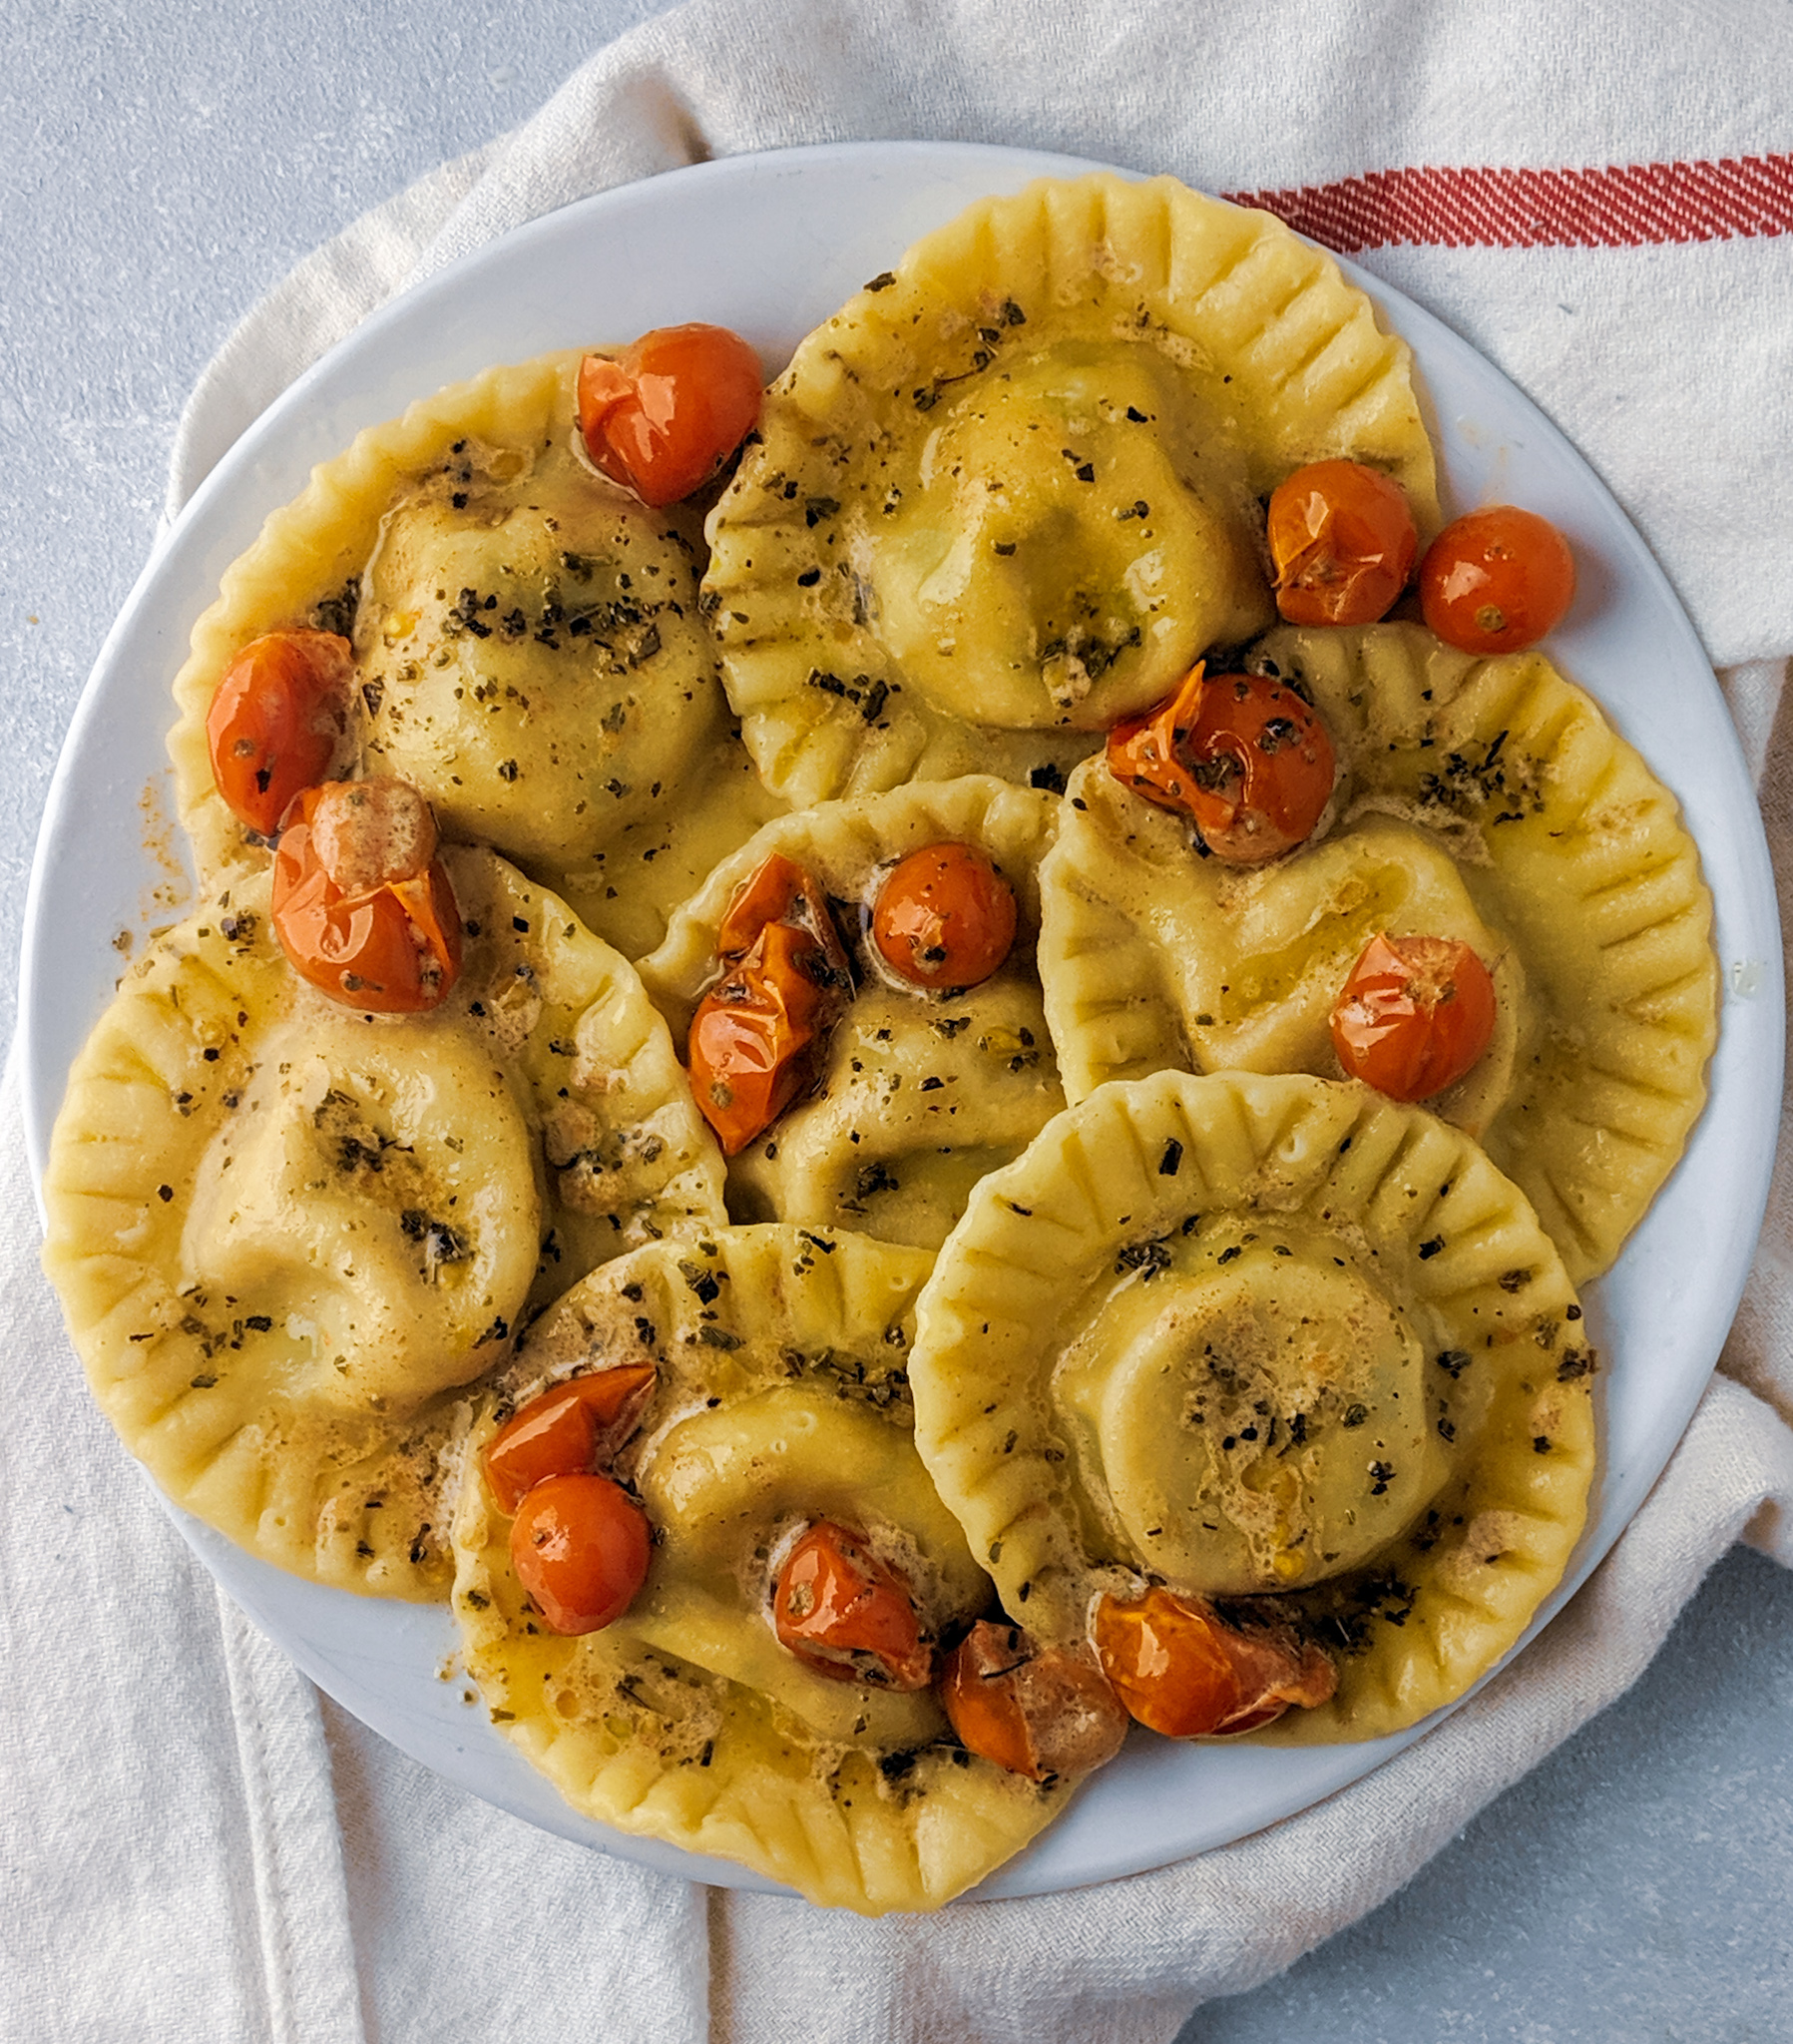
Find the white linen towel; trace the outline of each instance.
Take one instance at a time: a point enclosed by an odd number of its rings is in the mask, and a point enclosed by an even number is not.
[[[1163,2042],[1200,2000],[1256,1984],[1391,1893],[1484,1804],[1635,1680],[1711,1562],[1740,1537],[1793,1567],[1793,1171],[1783,1156],[1758,1265],[1722,1366],[1670,1467],[1606,1563],[1521,1662],[1383,1771],[1301,1815],[1199,1859],[1090,1891],[866,1923],[785,1899],[696,1889],[547,1837],[444,1787],[331,1708],[210,1588],[89,1402],[38,1270],[12,1074],[0,1095],[0,1340],[32,1384],[0,1435],[0,1724],[3,2034],[24,2038],[292,2039],[543,2036],[673,2043],[790,2038]],[[1491,39],[1486,12],[1357,0],[1198,8],[1159,0],[693,0],[599,53],[523,129],[427,177],[300,264],[227,341],[194,394],[172,465],[172,513],[265,402],[387,295],[499,232],[577,197],[710,155],[820,141],[898,137],[978,140],[1064,150],[1273,202],[1441,314],[1536,397],[1591,459],[1653,545],[1717,661],[1765,800],[1785,922],[1793,876],[1793,733],[1776,721],[1793,632],[1793,585],[1760,565],[1793,559],[1793,412],[1785,370],[1793,318],[1793,123],[1783,106],[1793,27],[1780,5],[1512,5]]]

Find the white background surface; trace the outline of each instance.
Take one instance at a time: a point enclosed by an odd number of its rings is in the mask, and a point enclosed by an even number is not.
[[[8,745],[0,779],[0,937],[14,941],[37,808],[80,683],[149,546],[172,424],[189,381],[243,308],[316,241],[423,170],[523,117],[589,48],[651,9],[539,0],[532,10],[474,15],[445,30],[422,0],[390,0],[373,35],[347,7],[297,0],[255,28],[219,9],[51,11],[45,0],[14,3],[8,105],[0,135],[0,430],[11,488],[0,494],[0,660],[6,663]],[[1789,2036],[1786,1904],[1793,1853],[1784,1821],[1793,1775],[1786,1708],[1793,1695],[1793,1585],[1764,1562],[1741,1554],[1723,1564],[1640,1689],[1485,1815],[1399,1899],[1265,1989],[1197,2013],[1185,2035],[1203,2039],[1769,2039]]]

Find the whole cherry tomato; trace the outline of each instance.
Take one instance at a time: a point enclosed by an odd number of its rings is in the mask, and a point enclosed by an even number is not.
[[[736,1155],[782,1113],[810,1078],[813,1051],[852,988],[852,972],[824,897],[810,874],[780,854],[771,854],[736,891],[717,933],[723,976],[701,997],[687,1035],[686,1060],[693,1098],[728,1156]]]
[[[454,983],[461,963],[461,922],[451,883],[435,851],[435,825],[427,802],[407,783],[393,778],[329,783],[303,791],[285,821],[274,856],[271,913],[276,936],[299,976],[344,1005],[370,1012],[410,1013],[439,1006]]]
[[[1336,762],[1329,735],[1309,704],[1276,679],[1235,673],[1205,680],[1199,664],[1172,697],[1142,719],[1124,721],[1111,730],[1106,760],[1112,774],[1151,803],[1191,815],[1209,851],[1229,864],[1262,865],[1306,840],[1317,825],[1332,791]]]
[[[1454,520],[1435,538],[1421,565],[1419,587],[1426,626],[1449,645],[1471,654],[1494,655],[1531,647],[1556,628],[1569,608],[1575,589],[1574,559],[1562,533],[1545,518],[1517,507],[1495,505]]]
[[[1062,1776],[1087,1774],[1114,1757],[1124,1739],[1129,1719],[1089,1651],[1037,1644],[1020,1627],[980,1620],[947,1660],[941,1682],[941,1700],[960,1742],[971,1751],[1036,1783]]]
[[[1393,1099],[1409,1103],[1428,1099],[1457,1083],[1480,1061],[1493,1037],[1498,1007],[1489,970],[1470,946],[1450,939],[1422,936],[1394,938],[1381,933],[1370,940],[1352,968],[1330,1018],[1332,1041],[1345,1073]]]
[[[577,392],[579,424],[591,460],[606,475],[636,492],[649,506],[666,506],[690,494],[708,480],[758,422],[761,404],[761,368],[749,343],[728,329],[701,322],[651,330],[615,358],[589,353],[580,366]]]
[[[1130,1716],[1150,1729],[1172,1738],[1196,1738],[1259,1729],[1292,1705],[1312,1708],[1330,1698],[1336,1687],[1337,1667],[1322,1650],[1299,1639],[1286,1625],[1266,1624],[1247,1631],[1223,1621],[1208,1602],[1155,1588],[1130,1604],[1106,1595],[1098,1607],[1094,1636],[1104,1670]]]
[[[1326,460],[1299,469],[1274,490],[1268,505],[1267,538],[1276,571],[1276,600],[1281,617],[1298,625],[1345,626],[1369,624],[1380,620],[1400,596],[1412,572],[1418,549],[1417,531],[1405,494],[1391,478],[1352,460]]]
[[[345,733],[354,656],[347,640],[334,634],[306,630],[272,633],[247,644],[225,670],[208,711],[207,734],[215,780],[222,796],[239,820],[270,837],[295,796],[328,775]]]
[[[550,1476],[591,1471],[602,1453],[610,1451],[631,1430],[651,1396],[658,1373],[653,1364],[617,1366],[565,1382],[546,1391],[518,1410],[487,1446],[484,1457],[487,1476],[501,1510],[513,1514],[532,1487]]]
[[[1013,888],[983,851],[963,842],[946,841],[925,847],[902,858],[884,878],[871,912],[870,935],[882,960],[901,981],[929,990],[959,990],[983,983],[1001,967],[1015,939],[1018,906]]]
[[[521,1501],[512,1525],[510,1552],[514,1572],[552,1631],[566,1635],[586,1634],[609,1626],[628,1609],[647,1577],[651,1552],[650,1523],[639,1505],[613,1478],[596,1472],[553,1475],[536,1484]]]
[[[876,1557],[862,1537],[830,1520],[812,1523],[793,1547],[779,1574],[773,1596],[773,1624],[780,1643],[823,1677],[898,1691],[915,1691],[929,1687],[933,1672],[933,1648],[923,1640],[908,1581]]]

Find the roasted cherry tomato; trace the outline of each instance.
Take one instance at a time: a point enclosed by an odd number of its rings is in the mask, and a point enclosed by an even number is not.
[[[513,1514],[532,1486],[554,1475],[587,1472],[630,1431],[651,1396],[658,1372],[652,1364],[618,1366],[571,1380],[547,1390],[518,1410],[487,1446],[484,1457],[487,1476],[501,1511]]]
[[[941,1700],[961,1744],[999,1766],[1036,1782],[1091,1772],[1114,1757],[1124,1739],[1129,1719],[1089,1651],[1038,1645],[1022,1628],[981,1620],[948,1658],[941,1680]]]
[[[579,423],[590,458],[604,474],[633,490],[650,506],[665,506],[689,495],[709,478],[759,421],[762,373],[755,351],[737,333],[715,325],[691,323],[650,331],[615,358],[592,353],[582,360],[577,389]]]
[[[1345,1073],[1393,1099],[1411,1103],[1429,1099],[1465,1077],[1486,1052],[1494,1032],[1497,1006],[1493,980],[1473,948],[1456,940],[1424,936],[1393,938],[1381,933],[1370,940],[1355,963],[1330,1017],[1332,1041]]]
[[[1276,571],[1276,600],[1281,617],[1297,625],[1352,626],[1380,621],[1399,597],[1411,576],[1418,550],[1417,531],[1405,494],[1394,480],[1362,464],[1343,459],[1318,462],[1299,469],[1274,490],[1268,505],[1267,538]]]
[[[1150,1729],[1175,1739],[1254,1731],[1293,1705],[1312,1708],[1330,1698],[1336,1687],[1337,1667],[1321,1649],[1299,1639],[1287,1625],[1271,1622],[1246,1628],[1226,1623],[1206,1601],[1155,1588],[1131,1604],[1105,1595],[1098,1608],[1094,1637],[1104,1670],[1130,1716]]]
[[[1311,706],[1283,684],[1269,677],[1233,673],[1205,680],[1199,664],[1173,696],[1144,718],[1124,721],[1111,730],[1106,759],[1112,774],[1151,803],[1191,815],[1209,851],[1229,864],[1263,864],[1305,841],[1315,828],[1331,795],[1336,763],[1330,738]]]
[[[933,1651],[923,1638],[909,1585],[900,1573],[877,1559],[861,1535],[824,1519],[809,1526],[792,1549],[779,1574],[773,1596],[773,1624],[780,1643],[823,1677],[898,1691],[926,1689],[933,1675]]]
[[[329,783],[302,792],[287,817],[274,856],[271,915],[280,944],[299,975],[342,1004],[369,1012],[418,1013],[439,1005],[452,987],[461,962],[461,922],[451,883],[435,851],[435,825],[427,802],[407,783],[393,778]]]
[[[353,659],[348,640],[332,634],[307,630],[272,633],[245,645],[223,675],[207,717],[207,732],[215,780],[224,799],[240,821],[270,837],[295,796],[328,776],[345,732]]]
[[[1575,591],[1574,559],[1561,531],[1540,515],[1512,506],[1492,506],[1455,520],[1438,535],[1423,558],[1419,582],[1422,611],[1427,626],[1445,643],[1471,654],[1494,655],[1531,647],[1555,629],[1569,610]]]
[[[514,1572],[552,1631],[570,1636],[608,1627],[628,1609],[647,1577],[651,1551],[650,1523],[638,1503],[610,1476],[591,1472],[553,1475],[536,1484],[521,1501],[512,1525],[510,1551]]]
[[[1017,925],[1017,904],[1013,888],[981,849],[950,840],[925,847],[902,858],[883,879],[871,911],[870,931],[879,956],[899,980],[929,990],[955,991],[980,984],[1000,969],[1013,943]]]
[[[852,972],[824,897],[810,874],[780,854],[771,854],[735,892],[717,934],[723,975],[698,1004],[687,1035],[687,1066],[694,1099],[727,1155],[734,1156],[774,1121],[808,1081],[815,1047],[852,989]]]

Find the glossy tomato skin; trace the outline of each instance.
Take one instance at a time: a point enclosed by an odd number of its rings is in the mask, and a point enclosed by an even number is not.
[[[272,836],[295,796],[328,776],[345,737],[354,656],[347,640],[335,634],[305,630],[271,633],[249,643],[235,657],[221,680],[207,715],[207,735],[215,781],[223,798],[240,821],[265,836]]]
[[[686,1061],[693,1097],[726,1155],[735,1156],[773,1123],[810,1080],[815,1050],[852,987],[851,968],[821,889],[800,865],[773,853],[735,890],[717,934],[721,976],[696,1007],[687,1036]]]
[[[701,322],[649,331],[615,358],[591,353],[581,363],[577,391],[580,428],[588,454],[600,471],[658,508],[688,496],[709,479],[758,422],[762,397],[760,364],[750,344],[728,329]]]
[[[1413,572],[1418,546],[1416,526],[1404,492],[1394,480],[1358,462],[1330,459],[1299,469],[1274,490],[1268,506],[1267,537],[1276,571],[1276,602],[1283,619],[1302,626],[1355,626],[1379,621],[1399,598]]]
[[[933,1647],[923,1638],[909,1585],[900,1573],[879,1560],[860,1534],[829,1520],[810,1524],[787,1556],[773,1589],[773,1626],[780,1643],[816,1672],[832,1680],[858,1682],[888,1690],[910,1692],[927,1688],[933,1678]]]
[[[1412,1103],[1430,1099],[1465,1078],[1487,1051],[1497,1022],[1497,997],[1489,970],[1471,947],[1454,940],[1425,936],[1393,938],[1381,933],[1370,940],[1352,968],[1330,1017],[1332,1041],[1344,1073],[1395,1100]]]
[[[625,1613],[645,1582],[651,1557],[651,1532],[645,1512],[618,1482],[600,1473],[580,1472],[552,1476],[536,1484],[521,1501],[512,1526],[509,1552],[517,1578],[554,1633],[578,1636],[605,1628]]]
[[[488,1480],[501,1510],[513,1515],[531,1488],[551,1476],[587,1472],[633,1428],[653,1392],[658,1373],[654,1364],[616,1366],[557,1385],[521,1407],[486,1447],[484,1458]]]
[[[1563,534],[1543,517],[1515,506],[1491,506],[1451,522],[1432,543],[1421,565],[1419,585],[1424,622],[1442,641],[1464,652],[1487,656],[1522,650],[1538,643],[1559,625],[1572,603],[1575,587],[1574,559]]]
[[[980,1621],[947,1659],[940,1683],[941,1702],[963,1746],[1005,1770],[1040,1784],[1064,1776],[1087,1774],[1113,1758],[1123,1742],[1129,1721],[1115,1692],[1087,1650],[1041,1645],[1020,1628],[1000,1622]]]
[[[932,991],[959,991],[982,983],[1000,969],[1014,943],[1018,917],[1015,891],[985,853],[966,842],[947,841],[921,848],[898,861],[880,884],[869,918],[874,947],[889,970],[903,983]]]
[[[1094,1638],[1104,1671],[1131,1718],[1164,1736],[1181,1739],[1232,1735],[1262,1727],[1293,1705],[1311,1708],[1328,1700],[1336,1689],[1337,1667],[1319,1648],[1297,1638],[1289,1627],[1272,1621],[1248,1630],[1226,1623],[1206,1600],[1155,1587],[1131,1603],[1105,1596],[1098,1607]]]
[[[1111,773],[1147,801],[1192,816],[1207,850],[1227,863],[1250,866],[1266,863],[1306,841],[1318,824],[1332,793],[1337,765],[1329,734],[1311,706],[1275,677],[1241,674],[1206,678],[1198,665],[1173,696],[1145,717],[1118,724],[1108,737],[1107,762]]]
[[[314,824],[320,805],[334,800],[334,791],[366,783],[327,783],[300,794],[287,816],[274,855],[270,918],[283,951],[300,976],[342,1005],[372,1013],[417,1013],[437,1007],[447,996],[461,967],[461,920],[452,885],[440,859],[432,857],[422,871],[388,877],[374,885],[343,888],[323,861]]]

